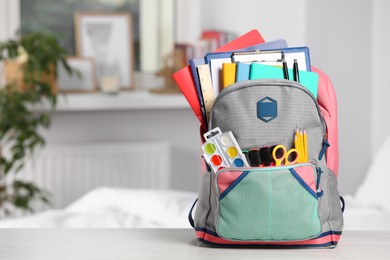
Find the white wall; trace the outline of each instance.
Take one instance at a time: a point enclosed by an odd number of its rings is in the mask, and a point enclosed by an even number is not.
[[[175,189],[184,190],[198,191],[200,181],[201,169],[201,160],[199,130],[199,124],[191,109],[137,110],[111,111],[69,112],[56,112],[52,113],[53,120],[52,125],[49,130],[44,132],[45,137],[48,143],[53,144],[60,144],[106,142],[131,142],[154,141],[162,141],[169,142],[172,148],[171,161],[172,174],[171,179],[171,187]]]
[[[188,0],[176,0],[176,19],[177,17],[176,24],[176,40],[179,42],[193,42],[197,41],[201,32],[201,24],[200,20],[201,16],[201,6],[198,1]]]
[[[311,48],[313,63],[327,73],[334,85],[338,99],[339,119],[339,149],[340,153],[339,186],[342,193],[353,193],[364,178],[371,160],[371,142],[372,138],[371,115],[372,104],[371,97],[372,93],[371,80],[371,57],[372,53],[371,42],[372,18],[371,1],[367,0],[362,1],[348,0],[341,1],[333,0],[326,1],[308,1],[307,43]]]
[[[290,45],[301,45],[305,43],[306,31],[306,5],[307,0],[293,0],[295,1],[281,0],[268,1],[260,0],[202,0],[202,29],[208,29],[213,28],[231,31],[240,35],[245,33],[251,29],[258,29],[261,33],[265,40],[269,41],[283,38],[287,40]]]
[[[384,100],[383,92],[379,86],[383,86],[384,76],[379,76],[386,67],[380,56],[384,48],[389,54],[389,32],[383,33],[389,23],[388,15],[389,11],[389,1],[383,0],[374,2],[367,0],[360,1],[350,0],[339,1],[335,0],[322,1],[316,0],[307,0],[291,1],[286,0],[268,1],[260,0],[256,1],[246,0],[237,1],[231,0],[202,0],[202,28],[212,28],[228,30],[241,34],[256,27],[267,41],[282,38],[286,39],[290,46],[309,45],[313,65],[320,68],[332,79],[338,99],[339,117],[340,174],[339,185],[342,193],[353,193],[364,178],[372,157],[372,150],[382,141],[383,137],[390,127],[390,123],[385,123],[387,127],[379,127],[383,122],[383,111],[385,103],[377,102],[376,95],[380,96]],[[373,68],[381,66],[380,70],[371,75],[371,64],[379,61]],[[374,61],[371,60],[373,50],[372,46],[378,47],[378,43],[382,49],[375,48]],[[371,85],[378,86],[375,90]],[[372,75],[375,81],[372,85]],[[373,111],[375,115],[371,121]],[[385,92],[389,93],[390,87]]]
[[[374,155],[385,138],[390,135],[390,122],[388,114],[390,111],[389,105],[390,91],[389,75],[390,71],[390,31],[389,27],[390,23],[390,1],[386,0],[375,0],[373,3],[372,37],[372,93],[371,97],[372,109],[372,132],[371,153]]]

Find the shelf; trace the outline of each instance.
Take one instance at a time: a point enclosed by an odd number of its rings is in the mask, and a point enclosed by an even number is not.
[[[88,111],[103,111],[126,110],[145,110],[168,109],[189,109],[190,107],[183,95],[179,94],[156,94],[145,91],[130,91],[126,92],[121,92],[117,94],[91,93],[72,94],[60,95],[57,104],[55,111],[59,112]],[[48,111],[50,106],[48,104],[44,104],[33,109],[36,111]]]

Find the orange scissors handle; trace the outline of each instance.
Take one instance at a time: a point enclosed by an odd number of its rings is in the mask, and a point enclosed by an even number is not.
[[[299,153],[297,149],[290,149],[287,153],[285,157],[285,165],[287,165],[296,164],[298,160],[299,154]],[[290,157],[295,158],[291,161],[289,161],[289,158],[292,158]],[[295,153],[295,156],[291,156],[291,154],[292,154]]]
[[[282,145],[276,145],[272,152],[272,156],[275,161],[275,166],[281,166],[284,159],[285,159],[286,153],[286,148]]]
[[[285,147],[282,145],[276,145],[272,152],[272,156],[275,161],[275,166],[281,166],[284,160],[284,165],[289,165],[297,163],[299,155],[299,153],[297,149],[291,149],[287,152]],[[291,161],[289,159],[291,158],[295,158]],[[291,155],[294,154],[294,156]]]

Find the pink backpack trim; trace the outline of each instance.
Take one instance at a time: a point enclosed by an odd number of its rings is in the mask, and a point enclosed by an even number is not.
[[[335,92],[332,84],[330,80],[323,72],[313,66],[311,70],[319,75],[319,82],[318,95],[317,100],[321,110],[321,112],[326,122],[327,126],[327,139],[330,145],[326,152],[327,167],[333,171],[337,177],[338,175],[339,160],[338,141],[338,124],[337,101]]]

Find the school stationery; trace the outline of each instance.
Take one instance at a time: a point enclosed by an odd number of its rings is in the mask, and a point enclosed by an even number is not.
[[[294,59],[293,68],[293,75],[294,81],[299,82],[300,82],[299,77],[299,71],[297,59]]]
[[[260,154],[259,149],[253,149],[248,152],[248,156],[249,160],[248,161],[251,167],[258,167],[262,166],[262,162]]]
[[[295,149],[297,149],[299,153],[299,154],[303,154],[302,151],[301,143],[300,139],[299,132],[297,129],[294,137],[294,145]],[[301,156],[299,156],[298,158],[298,162],[299,164],[302,160]]]
[[[259,79],[284,79],[283,68],[272,66],[265,65],[257,63],[252,63],[250,71],[250,80]],[[317,98],[318,88],[318,74],[314,72],[303,71],[299,71],[300,83],[305,87],[312,93],[315,98]],[[293,70],[288,69],[290,78],[293,78]]]
[[[214,95],[215,97],[218,96],[219,92],[224,88],[222,79],[223,78],[222,73],[222,67],[224,63],[231,63],[231,58],[226,58],[222,59],[212,59],[210,62],[210,67],[212,83],[213,83]]]
[[[237,64],[235,63],[224,63],[222,64],[223,80],[223,87],[225,88],[234,83],[235,83],[236,75],[236,68]]]
[[[200,65],[201,65],[205,64],[203,58],[195,58],[189,60],[189,65],[191,69],[192,76],[195,86],[197,93],[198,99],[201,107],[202,113],[204,120],[206,119],[205,109],[204,107],[202,95],[200,86],[199,79],[197,71],[197,67]]]
[[[215,99],[213,89],[210,73],[209,66],[206,64],[197,67],[197,73],[198,75],[202,93],[202,97],[205,109],[206,117],[206,122],[210,121],[209,120],[210,113]]]
[[[202,145],[202,149],[204,152],[203,156],[206,161],[213,170],[215,174],[220,170],[227,167],[250,167],[247,161],[231,131],[223,133],[221,132],[220,128],[217,127],[206,133],[204,135],[206,142]]]
[[[274,148],[274,146],[270,147],[263,147],[259,149],[260,156],[262,161],[262,166],[272,166],[274,165],[274,161],[272,156],[272,152]]]
[[[276,146],[275,147],[272,152],[272,156],[275,162],[275,166],[289,165],[297,163],[299,155],[299,153],[297,149],[291,149],[287,151],[285,147],[282,145],[280,144]]]
[[[277,40],[263,43],[250,46],[245,48],[237,49],[233,51],[219,52],[207,53],[204,58],[205,64],[209,64],[210,66],[211,75],[214,88],[214,94],[216,97],[223,88],[223,84],[220,79],[222,74],[222,63],[231,63],[231,57],[234,52],[243,52],[254,51],[274,49],[282,48],[286,48],[287,44],[285,40],[281,39]]]
[[[279,49],[283,49],[287,48],[287,42],[283,39],[278,39],[280,40],[276,40],[262,43],[253,45],[248,47],[237,49],[233,49],[229,51],[223,52],[217,52],[207,53],[204,58],[205,62],[206,63],[210,63],[211,59],[216,59],[231,58],[234,52],[245,52],[262,51]]]
[[[289,79],[289,74],[288,70],[287,63],[286,61],[283,61],[283,71],[284,79],[290,80]]]
[[[306,130],[305,128],[303,132],[303,136],[304,152],[304,162],[308,162],[309,161],[308,154],[308,150],[307,135]]]
[[[176,83],[189,103],[193,111],[201,124],[203,130],[207,129],[206,123],[203,117],[200,103],[199,99],[197,95],[197,91],[194,83],[190,68],[190,66],[187,66],[178,71],[173,74],[173,77]],[[252,30],[247,33],[216,50],[215,52],[224,52],[236,49],[239,49],[258,44],[265,42],[263,38],[257,30]]]
[[[244,80],[248,80],[249,78],[250,68],[250,64],[244,63],[237,63],[236,72],[236,82],[238,82]]]
[[[279,50],[275,50],[271,51],[266,51],[244,52],[235,52],[232,56],[232,62],[249,63],[256,62],[269,65],[280,65],[284,60],[284,55],[283,51]]]
[[[206,130],[207,126],[206,121],[203,116],[202,110],[196,89],[195,88],[194,83],[191,72],[189,66],[188,66],[173,74],[173,77],[181,91],[187,100],[194,113],[198,119],[201,125],[202,129]]]
[[[295,147],[298,151],[299,155],[298,162],[300,163],[304,162],[308,162],[309,158],[308,157],[308,151],[307,134],[306,129],[302,130],[301,130],[297,128],[295,133],[294,140],[294,145]]]
[[[271,146],[272,147],[251,148],[247,153],[247,160],[250,166],[253,167],[261,167],[274,166],[275,162],[272,156],[272,152],[275,147],[276,146]]]
[[[294,60],[296,59],[299,66],[300,70],[307,71],[311,71],[311,66],[309,48],[306,46],[303,46],[299,47],[293,47],[278,49],[274,49],[283,51],[284,55],[284,60],[287,64],[288,68],[293,68]]]

